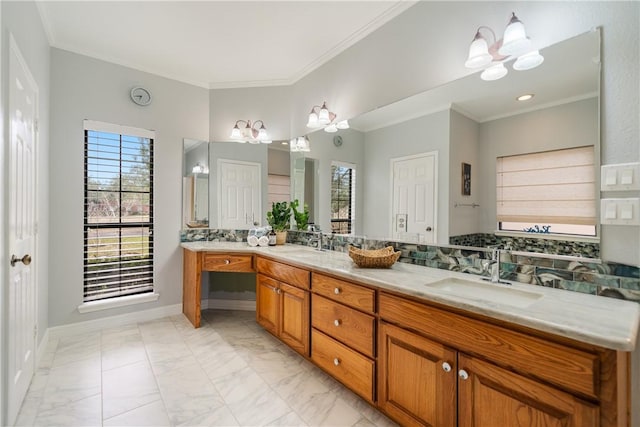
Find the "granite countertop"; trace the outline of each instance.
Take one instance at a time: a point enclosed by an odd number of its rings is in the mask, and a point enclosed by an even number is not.
[[[346,253],[331,251],[320,251],[300,245],[287,245],[271,247],[249,247],[246,242],[184,242],[180,246],[191,251],[230,252],[240,252],[264,255],[304,267],[386,289],[508,322],[614,350],[631,351],[635,349],[640,320],[640,304],[633,302],[514,282],[510,285],[489,283],[474,275],[396,262],[390,269],[369,269],[357,267]]]

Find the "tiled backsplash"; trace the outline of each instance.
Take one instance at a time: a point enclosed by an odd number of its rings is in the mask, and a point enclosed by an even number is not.
[[[485,248],[498,245],[503,248],[519,251],[546,254],[552,254],[572,256],[580,256],[590,258],[600,258],[600,247],[599,243],[580,242],[551,239],[546,239],[540,235],[533,237],[524,237],[500,236],[489,233],[475,233],[465,235],[451,236],[448,242],[452,245]]]
[[[590,260],[568,259],[542,253],[523,256],[505,251],[501,257],[501,278],[508,280],[604,296],[631,300],[640,302],[640,267],[606,262],[594,263]],[[401,242],[366,239],[362,237],[323,234],[323,248],[346,253],[349,244],[368,249],[374,249],[392,246],[403,253],[398,261],[407,263],[485,276],[490,276],[490,259],[491,253],[490,249],[435,246]],[[181,241],[246,241],[247,230],[190,229],[181,231]],[[307,245],[314,233],[299,231],[288,231],[287,243]],[[518,247],[517,251],[528,251]]]

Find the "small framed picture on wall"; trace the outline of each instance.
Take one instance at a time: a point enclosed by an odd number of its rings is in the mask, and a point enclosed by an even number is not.
[[[471,196],[471,165],[467,163],[462,163],[462,181],[461,194],[464,196]]]

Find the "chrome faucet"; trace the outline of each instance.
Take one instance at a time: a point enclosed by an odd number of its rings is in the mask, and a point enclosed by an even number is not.
[[[320,251],[324,250],[323,249],[323,244],[322,239],[323,241],[323,236],[322,232],[318,230],[313,233],[315,235],[309,239],[308,244],[310,245],[314,243],[316,244],[316,249]]]
[[[490,278],[482,278],[495,284],[503,284],[510,285],[511,283],[501,280],[500,267],[501,255],[503,250],[498,247],[492,247],[491,258],[489,263],[491,275]]]

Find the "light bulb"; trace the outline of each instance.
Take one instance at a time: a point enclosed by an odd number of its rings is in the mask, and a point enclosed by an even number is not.
[[[530,40],[527,38],[524,26],[520,20],[512,13],[511,19],[504,33],[502,45],[498,51],[500,55],[510,56],[514,56],[530,50],[531,44]]]
[[[477,31],[476,35],[469,48],[469,53],[467,61],[465,63],[465,67],[470,68],[476,68],[483,67],[491,63],[492,57],[488,51],[488,46],[485,38]]]
[[[329,124],[331,120],[330,118],[330,114],[325,102],[322,106],[319,112],[318,117],[318,123],[325,125]]]
[[[544,57],[540,54],[538,50],[519,56],[513,65],[514,70],[522,71],[523,70],[529,70],[534,68],[538,66],[543,63]]]
[[[497,80],[505,76],[508,72],[508,71],[502,62],[492,66],[484,70],[481,75],[481,79],[487,81],[492,81]]]
[[[315,128],[319,126],[318,120],[318,116],[313,110],[309,115],[307,126],[307,127],[311,128]]]
[[[236,124],[232,130],[230,136],[230,138],[235,139],[241,138],[241,133],[237,123]]]
[[[336,126],[339,129],[348,129],[349,127],[349,125],[348,120],[342,120],[337,123]]]
[[[257,136],[256,140],[257,139],[261,141],[268,140],[268,135],[263,125],[259,130]]]
[[[338,128],[337,128],[336,124],[330,124],[324,128],[324,131],[329,133],[333,133],[337,132]]]

